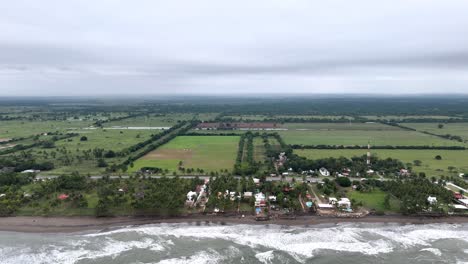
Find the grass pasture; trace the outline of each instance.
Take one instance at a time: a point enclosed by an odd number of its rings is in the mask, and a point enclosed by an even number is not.
[[[73,131],[81,135],[70,140],[61,140],[55,143],[57,147],[64,147],[73,150],[79,149],[80,150],[84,150],[98,148],[102,148],[107,150],[120,151],[131,146],[148,139],[154,134],[160,133],[160,130],[129,130],[99,129],[89,129],[85,130]],[[86,141],[79,141],[82,136],[88,137]]]
[[[381,145],[404,146],[417,145],[440,146],[458,146],[464,144],[459,142],[448,140],[414,131],[409,131],[401,129],[397,127],[389,126],[377,123],[289,123],[284,125],[288,130],[278,132],[283,138],[287,144],[320,145],[367,145],[369,141],[371,145]]]
[[[212,171],[218,171],[226,169],[232,170],[235,162],[239,140],[239,136],[178,136],[170,142],[151,152],[134,162],[134,167],[130,170],[136,171],[143,167],[158,167],[163,169],[167,169],[171,172],[176,171],[181,160],[184,168],[200,168],[207,172]]]
[[[0,121],[0,139],[26,137],[35,135],[43,133],[59,131],[60,132],[65,132],[69,130],[79,128],[83,128],[88,126],[92,123],[88,121],[70,120],[72,121],[23,121],[14,120],[12,121]]]
[[[181,113],[179,114],[164,114],[166,115],[150,114],[129,118],[124,119],[116,121],[112,121],[104,124],[104,127],[112,127],[116,126],[127,127],[170,127],[174,125],[179,121],[191,120],[195,115],[186,113]]]
[[[402,124],[402,125],[413,128],[419,131],[424,131],[429,132],[434,134],[443,135],[449,134],[459,136],[463,138],[464,140],[468,140],[468,123],[441,123],[443,124],[443,128],[438,128],[439,123],[406,123]]]
[[[373,120],[380,120],[384,121],[395,120],[416,119],[440,119],[441,121],[449,119],[460,119],[461,117],[454,116],[436,115],[391,115],[379,116],[373,115],[370,115],[366,116],[361,116],[361,117]]]
[[[468,171],[468,151],[464,150],[396,150],[376,149],[371,151],[371,155],[376,155],[381,158],[387,158],[389,157],[398,159],[405,163],[413,163],[414,160],[419,160],[422,162],[421,166],[413,166],[413,170],[416,172],[425,172],[427,176],[444,176],[452,175],[447,168],[450,166],[454,166],[460,172],[464,172]],[[299,155],[312,159],[316,159],[332,157],[338,157],[343,156],[349,158],[356,156],[361,156],[366,154],[367,150],[344,149],[338,150],[327,150],[309,149],[307,150],[295,150],[294,152]],[[436,160],[435,155],[440,155],[443,160]]]
[[[370,192],[361,192],[353,190],[348,192],[347,195],[349,199],[353,199],[357,202],[362,202],[364,207],[370,209],[374,209],[381,212],[390,211],[399,211],[399,200],[391,196],[390,201],[390,208],[386,209],[384,205],[385,195],[386,197],[387,193],[379,189],[375,189]]]
[[[78,130],[73,132],[79,133],[79,136],[67,139],[61,140],[55,142],[55,148],[47,149],[40,147],[36,147],[32,149],[34,156],[43,161],[47,161],[52,159],[56,169],[43,173],[49,175],[58,175],[70,173],[78,171],[82,174],[97,174],[101,173],[106,169],[97,167],[97,159],[91,155],[90,159],[84,158],[84,152],[98,148],[107,151],[111,150],[117,152],[121,151],[129,147],[145,140],[149,139],[151,135],[160,132],[153,130],[122,130],[90,129]],[[107,164],[117,163],[121,163],[126,157],[105,158]],[[82,136],[86,136],[88,140],[84,141],[79,140]],[[51,156],[53,152],[57,156]],[[62,151],[65,149],[67,154]]]

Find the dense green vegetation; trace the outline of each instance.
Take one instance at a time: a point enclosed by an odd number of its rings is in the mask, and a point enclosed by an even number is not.
[[[0,98],[0,195],[0,215],[95,215],[99,216],[145,214],[158,215],[185,213],[185,194],[203,182],[198,179],[178,179],[174,175],[211,175],[208,209],[220,208],[227,210],[252,210],[252,201],[219,195],[227,190],[239,192],[258,191],[278,196],[278,206],[302,211],[298,196],[304,197],[307,190],[316,190],[322,194],[353,198],[353,203],[381,212],[401,212],[411,214],[426,212],[447,212],[451,201],[444,184],[447,180],[466,188],[466,183],[458,174],[468,172],[467,159],[468,121],[467,98],[363,98],[313,98],[303,97],[277,98],[221,98],[188,97],[184,98],[106,99],[18,99]],[[278,124],[279,131],[211,130],[195,130],[196,125],[201,121],[222,122],[266,122]],[[317,170],[325,166],[335,177],[348,167],[355,176],[367,178],[367,183],[344,177],[331,178],[321,185],[308,186],[304,181],[308,176],[317,177]],[[42,176],[59,176],[50,180],[34,182],[35,173],[18,173],[25,170],[39,170]],[[290,182],[268,182],[266,177],[288,172]],[[437,195],[440,203],[436,206],[428,206],[427,195]],[[366,164],[366,147],[369,142],[372,146],[371,167]],[[402,168],[410,169],[407,178],[400,178],[397,173]],[[287,157],[284,165],[278,165],[277,160],[282,151]],[[156,175],[168,175],[168,178],[150,178]],[[370,180],[385,177],[385,183]],[[252,183],[254,177],[262,182],[258,185]],[[69,195],[63,200],[56,198],[61,194]],[[81,175],[98,176],[90,179]],[[370,168],[377,173],[366,173]],[[440,185],[433,184],[439,178]]]

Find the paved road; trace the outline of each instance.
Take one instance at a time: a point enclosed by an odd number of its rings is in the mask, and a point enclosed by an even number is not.
[[[211,176],[201,175],[180,175],[177,177],[181,178],[185,178],[188,179],[197,177],[197,176],[201,179],[209,179],[210,177]],[[39,179],[51,179],[59,177],[60,176],[54,175],[37,175],[36,178]],[[291,182],[293,178],[297,181],[302,181],[302,177],[294,177],[288,176],[283,179],[283,180],[287,182]],[[130,175],[124,175],[120,176],[112,175],[113,176],[109,176],[111,180],[112,179],[126,178],[130,178]],[[167,178],[175,177],[177,176],[169,175],[164,176],[156,175],[150,175],[146,177],[154,178],[169,177]],[[271,176],[267,177],[266,178],[267,181],[281,181],[282,179],[281,177],[269,177]],[[310,177],[306,179],[311,183],[315,183],[322,180],[321,178],[314,178]],[[100,179],[104,177],[104,175],[94,175],[89,177],[94,180]],[[242,177],[241,176],[235,176],[233,177],[240,178]]]

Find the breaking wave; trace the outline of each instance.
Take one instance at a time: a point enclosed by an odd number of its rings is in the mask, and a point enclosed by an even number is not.
[[[349,255],[358,262],[367,262],[375,256],[393,263],[398,263],[398,258],[410,258],[415,262],[468,262],[468,225],[433,224],[427,225],[363,224],[340,224],[328,226],[298,227],[271,225],[210,225],[202,226],[186,224],[164,224],[128,227],[106,232],[44,235],[38,234],[23,234],[16,236],[12,233],[0,233],[0,263],[157,263],[268,263],[303,262],[316,258],[333,260],[341,255]]]

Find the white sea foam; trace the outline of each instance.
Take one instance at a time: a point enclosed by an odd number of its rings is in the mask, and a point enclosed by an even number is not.
[[[468,229],[466,225],[450,225],[446,224],[428,225],[418,225],[340,224],[330,227],[283,227],[275,225],[263,226],[241,225],[215,226],[199,226],[187,224],[161,224],[126,228],[94,234],[68,236],[60,243],[51,243],[35,250],[24,247],[18,248],[6,246],[2,248],[0,243],[0,256],[6,257],[6,261],[0,257],[0,263],[75,263],[83,259],[116,258],[133,249],[141,249],[158,252],[177,248],[178,241],[202,241],[206,243],[216,242],[222,240],[230,243],[226,249],[209,250],[204,248],[193,256],[171,257],[159,263],[219,263],[226,259],[239,258],[243,255],[241,246],[248,246],[256,252],[255,258],[262,263],[270,263],[277,262],[287,254],[301,263],[325,250],[361,253],[365,255],[373,255],[389,253],[394,251],[416,247],[416,250],[430,252],[436,256],[444,256],[442,252],[433,245],[434,241],[446,239],[455,239],[468,242]],[[468,254],[468,250],[460,249],[461,254]]]
[[[212,250],[208,250],[210,251],[202,251],[188,257],[188,256],[177,258],[172,258],[163,260],[157,263],[160,264],[214,264],[218,263],[226,258],[222,256],[218,253]]]
[[[437,256],[441,256],[442,254],[442,253],[439,249],[433,248],[424,248],[419,251],[425,251],[430,252],[435,255]]]
[[[27,249],[17,249],[11,248],[10,253],[14,250],[21,250],[20,255],[18,251],[14,252],[16,254],[5,254],[6,258],[5,262],[1,263],[57,263],[72,264],[84,259],[96,259],[104,257],[109,257],[113,258],[127,251],[134,249],[147,249],[153,251],[160,251],[164,250],[164,246],[156,242],[152,239],[146,238],[141,241],[119,241],[108,238],[102,242],[102,246],[98,249],[85,249],[85,246],[92,242],[84,242],[78,243],[75,241],[71,242],[69,246],[64,246],[48,245],[41,248],[39,252],[32,252]],[[79,245],[77,246],[70,246],[72,245]]]
[[[161,236],[173,236],[177,238],[189,237],[194,240],[207,239],[221,239],[228,240],[241,245],[247,245],[253,248],[264,247],[271,249],[285,251],[296,257],[312,257],[317,250],[330,250],[362,253],[368,255],[373,255],[392,252],[396,247],[429,246],[431,242],[441,239],[454,238],[468,241],[468,231],[460,230],[459,226],[445,224],[420,226],[411,225],[401,226],[377,226],[357,227],[352,224],[343,224],[328,228],[308,228],[290,227],[282,228],[272,225],[268,228],[261,226],[240,225],[230,226],[194,226],[186,224],[167,224],[162,225],[134,227],[122,230],[116,230],[104,233],[89,235],[93,236],[105,236],[122,232],[133,232],[144,235]],[[377,239],[368,239],[368,235],[381,237]]]
[[[272,263],[274,256],[273,250],[269,250],[271,251],[261,252],[263,253],[257,253],[255,256],[259,261],[263,263],[268,264]]]

